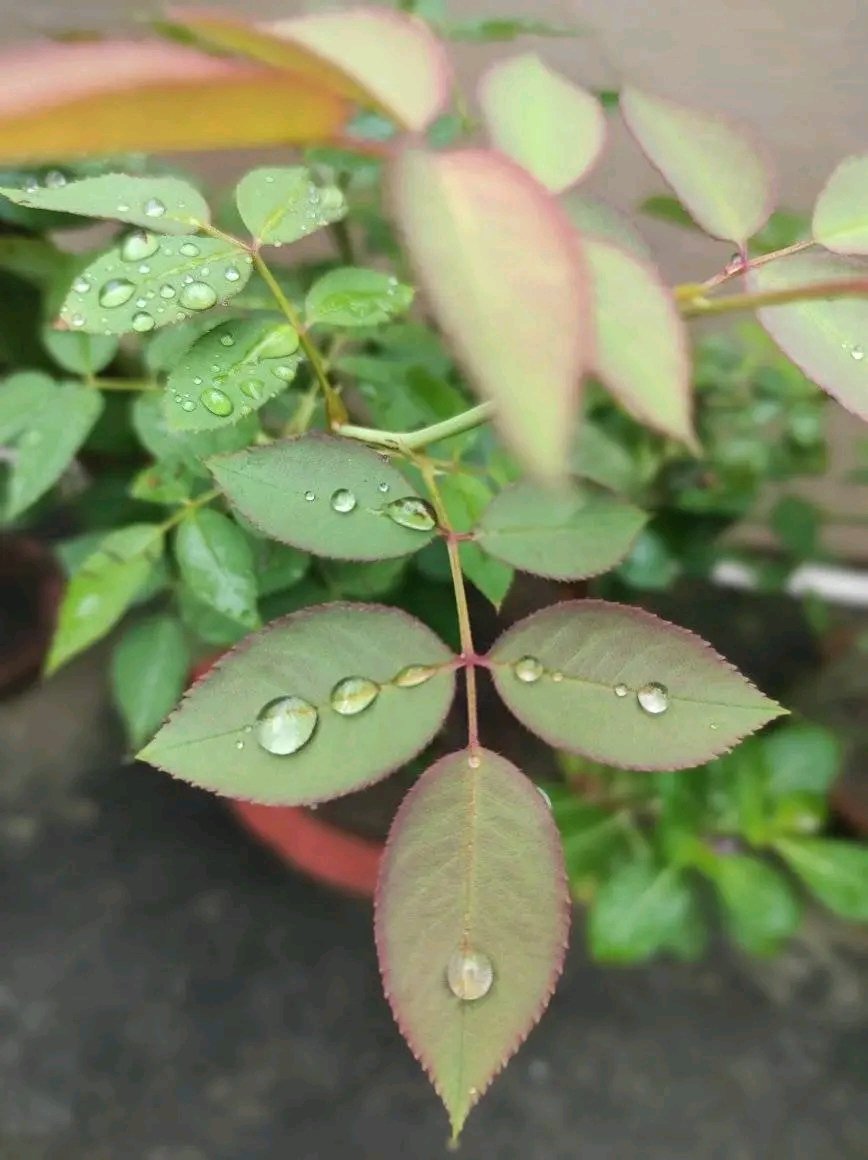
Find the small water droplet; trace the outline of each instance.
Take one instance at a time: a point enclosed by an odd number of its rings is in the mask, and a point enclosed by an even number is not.
[[[393,684],[401,688],[413,688],[426,682],[438,672],[435,667],[423,665],[408,665],[399,672],[393,679]]]
[[[40,187],[38,179],[33,175],[29,175],[24,179],[23,188],[26,192],[32,193],[38,191]]]
[[[261,385],[256,379],[249,379],[241,382],[240,387],[241,392],[249,398],[253,400],[258,400],[261,395]]]
[[[261,747],[271,754],[283,756],[296,753],[309,742],[315,731],[318,721],[318,713],[314,706],[297,696],[277,697],[265,705],[257,716],[256,737]]]
[[[714,731],[717,731],[719,727],[717,723],[711,723],[710,725],[710,729]]]
[[[617,697],[622,698],[626,697],[629,691],[628,687],[623,683],[619,683],[614,686],[614,692]]]
[[[240,278],[240,273],[237,268],[233,266],[230,266],[225,269],[224,275],[225,279],[230,282],[237,282]]]
[[[304,498],[306,502],[313,502],[316,497],[314,491],[306,491],[304,494]]]
[[[865,356],[865,350],[860,346],[854,346],[851,350],[851,357],[856,361],[862,361]]]
[[[385,514],[395,523],[412,530],[429,531],[436,527],[437,521],[436,514],[432,506],[425,500],[418,497],[409,496],[394,500],[385,507]]]
[[[138,270],[139,274],[146,275],[150,273],[151,267],[147,263],[143,263],[139,265]]]
[[[385,482],[380,482],[378,485],[378,491],[384,494],[388,493],[390,489],[390,485]]]
[[[140,262],[156,253],[159,247],[159,239],[148,231],[137,229],[128,233],[121,243],[120,253],[122,260],[130,262]]]
[[[71,325],[75,328],[80,328],[84,326],[85,322],[85,318],[80,314],[73,314],[71,317]]]
[[[205,310],[215,305],[218,296],[214,288],[205,282],[193,281],[182,288],[179,301],[181,305],[188,309],[197,310]]]
[[[656,715],[664,713],[669,707],[669,694],[666,686],[658,682],[649,682],[641,687],[636,694],[639,705],[647,714]]]
[[[359,677],[350,677],[342,680],[335,685],[331,693],[330,702],[333,709],[342,716],[353,716],[360,713],[373,704],[380,692],[380,686],[367,678]]]
[[[464,951],[458,950],[450,957],[446,970],[446,978],[449,989],[461,1001],[473,1001],[484,997],[491,988],[494,976],[492,963],[488,955],[478,951]]]
[[[196,405],[194,401],[190,399],[184,399],[181,403],[182,410],[189,413],[195,410]]]
[[[176,291],[174,287],[168,284],[165,284],[160,287],[159,294],[164,299],[173,299],[176,295]]]
[[[473,754],[468,757],[468,766],[472,769],[476,769],[480,768],[481,764],[481,758],[477,754]]]
[[[126,279],[110,279],[100,289],[98,295],[99,304],[105,308],[114,308],[122,305],[129,301],[135,291],[134,283]]]
[[[226,334],[220,337],[220,341],[221,345],[225,347],[231,347],[235,344],[235,340],[230,334]]]
[[[215,387],[208,387],[200,394],[200,400],[207,410],[217,417],[227,417],[232,414],[234,407],[231,399],[225,392]]]
[[[560,683],[564,680],[564,676],[563,672],[557,670],[552,672],[551,677],[552,681],[556,683]]]
[[[199,376],[195,376],[193,380],[194,385],[198,386],[202,385],[203,379]]]
[[[47,188],[54,189],[58,189],[64,187],[67,183],[67,178],[65,174],[59,170],[49,170],[44,177],[44,183]]]
[[[143,206],[143,211],[146,217],[157,218],[162,217],[166,211],[166,207],[163,202],[156,198],[151,198],[146,201]]]
[[[145,333],[155,328],[155,320],[153,316],[146,312],[138,312],[133,317],[131,323],[133,330],[139,333]]]
[[[135,305],[140,309],[146,308],[147,303],[147,299],[143,296],[136,300]]]
[[[186,257],[195,257],[199,255],[200,251],[199,246],[192,242],[183,242],[179,248],[179,253]]]
[[[534,683],[540,679],[544,672],[543,666],[537,658],[530,656],[524,656],[514,663],[513,667],[515,675],[518,679],[524,683]]]
[[[276,178],[270,174],[265,176],[265,183],[269,184],[273,184]]]
[[[330,506],[335,512],[342,513],[348,513],[353,511],[357,505],[357,500],[354,494],[350,491],[346,489],[337,489],[331,497]]]
[[[118,213],[129,213],[131,206],[127,203],[118,203],[117,210]]]
[[[83,294],[90,290],[90,283],[88,279],[81,276],[76,278],[72,285],[72,289],[78,293]]]
[[[235,746],[237,750],[243,750],[244,746],[244,741],[240,739],[235,742]]]

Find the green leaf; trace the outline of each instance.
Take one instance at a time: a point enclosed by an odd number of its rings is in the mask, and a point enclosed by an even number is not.
[[[615,869],[596,892],[588,917],[588,940],[592,955],[599,962],[622,964],[643,962],[678,938],[679,929],[690,919],[693,905],[692,891],[684,873],[675,868],[662,866],[649,857],[627,862]]]
[[[70,259],[69,255],[57,249],[52,243],[41,237],[23,237],[10,234],[0,236],[0,268],[40,287],[48,286],[66,269]]]
[[[187,234],[210,222],[210,213],[206,202],[200,193],[186,182],[173,177],[131,176],[115,173],[31,188],[18,189],[0,188],[0,193],[15,203],[29,208],[59,211],[95,218],[108,218],[167,234]]]
[[[652,261],[652,252],[630,219],[605,203],[570,191],[561,200],[561,204],[573,225],[583,237],[613,244],[646,264]]]
[[[599,102],[588,92],[551,69],[533,52],[498,60],[482,76],[478,90],[483,117],[493,145],[515,161],[553,193],[561,192],[580,181],[596,163],[602,151],[606,134],[605,116]]]
[[[815,556],[819,548],[819,539],[822,529],[822,515],[817,506],[798,496],[783,496],[773,507],[769,517],[771,526],[784,548],[799,559],[807,559]]]
[[[186,464],[179,460],[150,465],[139,472],[130,483],[129,494],[132,498],[147,503],[174,505],[185,502],[190,499],[197,481],[197,477]]]
[[[758,254],[762,255],[771,253],[808,239],[810,232],[810,222],[803,214],[783,209],[773,212],[765,225],[750,239],[749,252],[753,255]]]
[[[169,429],[195,431],[215,429],[237,422],[284,390],[293,379],[301,359],[298,334],[292,326],[266,319],[230,320],[208,331],[186,351],[169,375],[164,403]]]
[[[698,453],[698,446],[691,419],[692,403],[687,331],[673,300],[655,268],[607,242],[585,238],[583,248],[590,267],[594,296],[594,314],[596,341],[594,360],[597,372],[621,404],[639,420],[666,435],[679,440]]]
[[[66,371],[85,376],[95,375],[113,361],[118,349],[118,340],[113,336],[98,335],[58,330],[46,325],[42,331],[42,341],[55,363]]]
[[[671,195],[653,195],[643,200],[639,207],[639,212],[660,221],[687,229],[697,230],[697,224],[677,198]]]
[[[419,550],[431,539],[434,530],[403,526],[386,514],[389,506],[406,497],[424,504],[404,476],[385,459],[358,442],[318,435],[310,435],[297,439],[283,440],[212,460],[209,464],[216,480],[232,504],[265,534],[301,549],[337,559],[374,560],[403,556]]]
[[[440,31],[451,40],[482,43],[511,41],[522,36],[535,36],[555,38],[572,38],[585,35],[587,30],[580,25],[565,25],[531,18],[517,17],[486,18],[457,22],[450,22]]]
[[[766,762],[769,771],[768,792],[774,797],[800,793],[825,795],[840,772],[842,761],[842,745],[832,730],[806,722],[797,722],[777,728],[762,738]]]
[[[353,562],[327,561],[322,562],[322,572],[333,597],[367,600],[383,598],[395,589],[403,577],[407,566],[407,561],[402,558],[394,560],[385,560],[366,563]]]
[[[643,529],[633,544],[630,552],[617,569],[617,577],[634,588],[647,591],[662,591],[667,589],[681,573],[682,563],[662,535],[652,526]]]
[[[330,271],[317,280],[308,292],[305,304],[307,325],[321,324],[339,327],[375,326],[386,322],[408,309],[415,295],[412,288],[399,282],[396,278],[378,271],[354,267],[342,267]]]
[[[520,482],[502,491],[486,509],[475,531],[476,541],[485,552],[524,571],[560,580],[585,578],[606,571],[623,559],[645,522],[646,516],[640,510],[588,485],[575,485],[561,490],[546,489],[527,482]]]
[[[777,870],[758,858],[747,855],[727,855],[719,858],[708,868],[720,900],[725,924],[733,940],[751,954],[768,955],[775,953],[797,930],[802,916],[801,906],[787,879]]]
[[[257,580],[259,595],[263,597],[292,588],[302,580],[309,571],[311,560],[307,554],[269,540],[257,540],[253,544],[256,561]]]
[[[71,578],[60,608],[59,619],[46,664],[46,673],[51,674],[77,654],[105,635],[116,624],[147,582],[154,565],[161,557],[163,545],[163,529],[156,524],[134,524],[109,533],[101,541],[98,548],[88,556]]]
[[[205,507],[183,519],[177,530],[174,543],[176,559],[182,579],[201,601],[223,615],[250,629],[259,625],[256,603],[258,591],[252,550],[243,532],[229,517]]]
[[[765,155],[743,127],[720,115],[692,109],[630,87],[621,90],[620,107],[628,127],[645,154],[670,185],[696,222],[712,236],[742,244],[764,224],[773,209],[772,177]]]
[[[845,919],[860,922],[868,922],[868,847],[851,842],[824,838],[801,838],[797,839],[779,839],[774,847],[791,868],[824,905]]]
[[[599,877],[607,873],[616,862],[622,859],[629,849],[623,818],[594,805],[589,805],[580,800],[573,791],[551,786],[546,788],[552,801],[554,816],[561,834],[568,876],[573,894],[582,901],[587,901],[588,890]]]
[[[0,390],[0,441],[6,442],[9,467],[1,513],[4,519],[11,520],[29,507],[57,482],[85,440],[100,414],[103,402],[99,392],[76,383],[55,383],[36,372],[24,372],[7,380]],[[13,412],[19,406],[17,417]]]
[[[244,223],[258,242],[267,245],[280,245],[293,242],[343,218],[348,210],[341,189],[333,185],[321,187],[312,180],[309,171],[303,167],[257,168],[246,174],[237,185],[236,198],[239,212]]]
[[[757,311],[760,322],[784,353],[811,379],[848,409],[868,420],[868,314],[868,298],[863,297],[819,299],[763,308]],[[823,253],[808,252],[789,255],[749,270],[746,276],[748,288],[752,293],[780,291],[832,282],[837,283],[852,281],[864,289],[868,282],[868,269],[860,261]]]
[[[456,473],[442,478],[440,482],[440,493],[451,524],[454,530],[461,533],[469,532],[492,500],[492,491],[480,478],[461,473]],[[492,604],[498,610],[511,587],[514,576],[513,568],[485,554],[476,543],[462,541],[459,545],[459,556],[463,573]]]
[[[436,153],[407,148],[395,159],[392,177],[393,204],[411,258],[434,311],[477,391],[495,401],[503,434],[529,471],[540,478],[556,479],[564,475],[579,403],[579,384],[590,334],[588,315],[589,297],[574,231],[557,201],[512,163],[494,152],[475,149]]]
[[[584,599],[551,606],[514,625],[499,638],[489,654],[492,675],[499,694],[519,720],[553,746],[574,751],[617,766],[649,770],[691,767],[712,758],[783,712],[697,636],[641,610]],[[639,692],[653,711],[646,711],[639,702]],[[648,687],[662,684],[666,693]]]
[[[857,155],[846,158],[835,169],[821,193],[815,205],[812,223],[813,239],[828,249],[841,254],[868,254],[868,155]]]
[[[602,426],[587,418],[580,427],[570,464],[573,473],[620,494],[631,494],[640,482],[639,468],[622,442],[611,436]]]
[[[442,724],[454,694],[453,653],[422,624],[397,610],[371,605],[331,604],[290,615],[245,640],[192,688],[177,712],[141,754],[142,758],[202,787],[239,798],[286,805],[326,800],[360,788],[401,766],[428,744]],[[280,755],[264,746],[275,746],[276,724],[261,724],[258,716],[276,700],[301,697],[312,710],[302,714],[300,724],[314,727],[307,741],[294,752]],[[337,683],[354,676],[379,684],[380,692],[367,708],[350,717],[333,710],[330,697]],[[402,687],[392,682],[409,665],[431,666],[431,678],[413,687]],[[292,717],[282,719],[289,730]]]
[[[181,357],[201,337],[219,324],[219,317],[214,314],[208,313],[191,317],[177,324],[158,331],[144,345],[143,358],[146,368],[155,374],[167,373],[173,370]]]
[[[570,916],[559,837],[548,809],[536,789],[510,762],[485,749],[471,759],[467,751],[452,754],[427,769],[404,800],[393,823],[380,874],[375,915],[375,933],[384,987],[398,1025],[446,1105],[455,1139],[474,1105],[541,1016],[561,972]],[[461,989],[463,962],[472,954],[479,973],[464,976],[475,998],[460,998],[449,984]]]
[[[114,649],[111,665],[111,681],[114,700],[122,716],[130,744],[139,747],[148,739],[179,700],[187,680],[190,658],[184,632],[178,621],[170,615],[159,614],[137,622],[128,628]]]
[[[177,322],[229,299],[242,289],[250,277],[252,262],[251,255],[239,246],[222,239],[195,236],[162,238],[143,233],[133,235],[86,267],[73,283],[62,305],[60,318],[72,329],[107,334],[146,333],[158,327]]]
[[[256,415],[249,415],[235,423],[200,432],[171,430],[168,425],[163,398],[159,392],[144,392],[135,402],[132,411],[132,419],[135,430],[144,447],[158,460],[166,461],[162,467],[179,462],[200,478],[208,478],[208,472],[201,460],[221,453],[237,451],[254,440],[259,430],[259,426]]]

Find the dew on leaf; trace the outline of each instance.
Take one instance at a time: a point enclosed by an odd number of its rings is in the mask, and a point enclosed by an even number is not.
[[[182,410],[189,413],[195,410],[196,405],[194,401],[190,399],[186,399],[181,402]]]
[[[622,698],[626,697],[629,691],[627,686],[623,683],[619,683],[614,686],[613,691],[617,697]]]
[[[89,291],[91,285],[88,279],[80,276],[81,277],[76,278],[72,285],[72,289],[78,293],[82,294]]]
[[[851,357],[856,361],[862,361],[865,356],[865,350],[860,346],[854,346],[851,350]]]
[[[161,297],[168,300],[174,298],[176,295],[176,291],[174,287],[168,284],[165,284],[160,287],[159,293]]]
[[[385,514],[395,523],[412,530],[429,531],[436,527],[437,519],[433,507],[424,499],[410,496],[394,500],[385,507]]]
[[[199,255],[200,251],[199,246],[192,242],[185,242],[180,245],[179,250],[180,254],[186,257],[195,257]]]
[[[281,364],[271,369],[272,373],[280,380],[286,382],[291,382],[295,376],[297,368],[296,364]]]
[[[478,755],[474,754],[468,757],[468,766],[472,769],[476,769],[480,768],[481,764],[481,759]]]
[[[138,268],[139,274],[146,275],[150,273],[151,269],[150,265],[146,263],[142,263]]]
[[[121,243],[120,254],[123,260],[129,262],[139,262],[153,255],[159,249],[159,238],[147,231],[139,229],[129,232]]]
[[[253,400],[257,400],[261,394],[261,385],[256,379],[248,379],[241,382],[240,387],[241,393]]]
[[[489,956],[479,951],[466,951],[458,950],[449,959],[446,970],[446,980],[451,993],[463,1001],[473,1001],[484,997],[491,988],[494,976],[493,966]]]
[[[378,489],[381,493],[386,494],[390,489],[390,485],[385,482],[380,482],[378,485]]]
[[[563,672],[557,670],[552,672],[551,677],[552,681],[556,683],[562,682],[564,678]]]
[[[224,274],[225,279],[230,282],[234,282],[240,280],[240,273],[237,268],[233,266],[228,266],[225,271]]]
[[[344,514],[352,512],[357,507],[357,500],[354,494],[347,489],[338,489],[332,494],[330,502],[330,506],[336,512]]]
[[[306,491],[304,494],[305,501],[309,502],[313,502],[316,497],[314,491]]]
[[[50,189],[58,189],[64,187],[67,183],[67,178],[65,174],[59,170],[51,170],[46,173],[44,180],[45,186]]]
[[[26,192],[36,192],[40,187],[39,182],[36,177],[32,175],[28,175],[23,182],[23,187]]]
[[[220,341],[221,345],[225,347],[231,347],[235,344],[235,340],[230,334],[226,334],[220,337]]]
[[[85,322],[85,318],[80,314],[74,314],[71,318],[71,323],[74,328],[79,328],[84,326]]]
[[[213,306],[217,301],[218,296],[214,288],[205,282],[193,281],[182,288],[179,301],[181,305],[187,309],[196,310],[204,310]]]
[[[255,353],[259,358],[270,359],[280,359],[289,357],[298,350],[300,342],[298,332],[290,324],[283,324],[276,327],[265,336],[256,348]]]
[[[244,741],[240,739],[235,742],[235,747],[239,750],[243,750],[244,746]]]
[[[530,656],[524,656],[514,663],[513,667],[516,678],[524,683],[534,683],[540,679],[544,672],[543,666],[537,658]]]
[[[107,281],[100,289],[98,295],[98,303],[105,308],[116,308],[128,302],[135,291],[135,285],[130,280],[114,278]]]
[[[408,665],[399,672],[393,679],[393,684],[401,688],[413,688],[425,683],[435,675],[437,671],[435,667],[424,665]]]
[[[155,328],[155,320],[152,315],[144,311],[140,311],[133,316],[131,323],[133,330],[139,333],[145,333]]]
[[[163,202],[156,198],[150,198],[143,204],[143,211],[146,217],[157,218],[162,217],[166,212],[166,207]]]
[[[330,696],[330,703],[335,712],[343,716],[353,716],[360,713],[373,704],[380,692],[380,686],[373,681],[362,677],[349,677],[338,682],[334,687]]]
[[[225,418],[232,414],[234,407],[231,399],[225,392],[215,387],[208,387],[200,394],[200,401],[210,413],[218,417]]]
[[[265,705],[257,715],[256,738],[261,747],[271,754],[283,756],[296,753],[308,743],[313,735],[318,722],[318,713],[314,706],[298,696],[286,696],[276,698]]]
[[[664,713],[669,707],[669,694],[666,686],[658,682],[649,682],[641,687],[636,694],[639,705],[647,714],[656,715]]]

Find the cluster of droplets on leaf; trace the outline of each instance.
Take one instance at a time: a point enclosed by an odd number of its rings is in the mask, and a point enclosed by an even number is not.
[[[396,499],[386,504],[379,512],[385,515],[398,525],[415,531],[432,531],[437,525],[436,513],[430,503],[420,497],[408,496]],[[339,514],[350,514],[358,508],[358,499],[353,492],[345,488],[339,488],[332,493],[329,501],[331,509]],[[309,489],[302,494],[305,502],[315,502],[316,494]],[[377,489],[382,493],[388,493],[389,485],[381,482]]]
[[[670,696],[667,687],[659,682],[653,681],[643,684],[636,692],[636,701],[640,709],[653,717],[664,713],[670,708]],[[535,657],[528,655],[520,658],[512,666],[515,677],[524,684],[535,684],[547,675],[556,683],[564,681],[564,675],[559,669],[548,672],[540,661]],[[620,699],[626,698],[630,691],[627,685],[619,682],[613,686],[613,693]]]

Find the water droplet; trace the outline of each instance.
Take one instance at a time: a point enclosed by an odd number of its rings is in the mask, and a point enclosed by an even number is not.
[[[117,210],[118,213],[129,213],[131,206],[127,203],[118,203]]]
[[[481,764],[481,759],[478,755],[474,754],[468,757],[468,766],[472,769],[476,769],[480,768]]]
[[[44,177],[44,183],[47,188],[54,189],[58,189],[64,187],[67,183],[67,178],[65,174],[58,170],[49,170]]]
[[[188,309],[195,310],[204,310],[213,306],[217,301],[217,294],[213,287],[204,282],[193,281],[182,288],[179,300],[181,305]]]
[[[121,243],[120,253],[122,260],[130,262],[140,262],[156,253],[159,247],[159,238],[147,231],[139,229],[129,232]]]
[[[306,491],[304,494],[305,501],[309,502],[313,502],[316,497],[314,491]]]
[[[253,400],[258,400],[261,395],[261,384],[255,379],[241,381],[240,388],[241,392],[249,398]]]
[[[265,183],[269,184],[273,184],[275,180],[274,176],[269,174],[265,176]]]
[[[714,731],[718,730],[719,727],[717,723],[711,723],[710,725],[710,729]]]
[[[196,405],[194,401],[190,399],[186,399],[181,402],[182,410],[189,413],[195,410]]]
[[[221,345],[225,347],[231,347],[235,344],[235,340],[230,334],[226,334],[220,337],[220,341]]]
[[[192,242],[185,242],[180,245],[179,250],[180,254],[187,257],[195,257],[199,255],[200,251],[199,246]]]
[[[80,328],[84,326],[85,322],[85,318],[80,314],[73,314],[71,317],[71,325],[75,328]]]
[[[150,273],[151,267],[147,263],[143,263],[139,265],[138,270],[139,274],[146,275]]]
[[[37,191],[40,187],[38,179],[33,175],[29,175],[24,179],[23,188],[26,192],[32,193]]]
[[[413,688],[426,682],[438,672],[435,667],[423,665],[408,665],[399,672],[393,679],[393,684],[401,688]]]
[[[256,733],[258,744],[269,753],[282,756],[296,753],[307,744],[313,735],[318,721],[318,712],[313,706],[298,696],[277,697],[265,705],[257,716]]]
[[[376,699],[380,691],[380,686],[367,678],[359,677],[349,677],[338,682],[331,691],[330,702],[333,709],[342,716],[353,716],[360,713],[370,706]]]
[[[133,316],[131,324],[134,331],[141,333],[145,333],[155,328],[155,320],[152,315],[146,312],[138,312]]]
[[[486,954],[478,951],[464,951],[458,950],[450,957],[446,970],[446,978],[450,991],[458,998],[464,1001],[472,1001],[480,999],[488,993],[492,986],[494,975],[492,962]]]
[[[296,364],[280,364],[272,369],[272,373],[280,380],[286,382],[291,382],[295,377],[297,366]]]
[[[224,275],[225,279],[230,282],[237,282],[240,278],[240,273],[237,268],[233,266],[230,266],[225,269]]]
[[[865,356],[865,350],[860,346],[854,346],[851,350],[851,357],[856,361],[862,361]]]
[[[234,407],[231,399],[225,392],[215,387],[208,387],[201,393],[200,400],[207,410],[218,417],[227,417],[232,414]]]
[[[157,218],[162,217],[166,211],[166,207],[163,202],[156,198],[151,198],[146,201],[143,206],[143,211],[146,217]]]
[[[296,329],[288,324],[281,324],[270,331],[261,341],[254,352],[257,357],[268,359],[281,359],[289,357],[298,351],[300,340]]]
[[[380,482],[378,485],[378,491],[384,494],[390,490],[390,485],[385,482]]]
[[[176,295],[176,291],[174,287],[168,284],[165,284],[160,287],[159,294],[164,299],[173,299]]]
[[[418,497],[411,497],[395,499],[384,508],[385,514],[398,525],[414,530],[429,531],[436,527],[437,520],[435,511],[427,501]]]
[[[515,676],[524,683],[534,683],[542,677],[544,670],[543,666],[537,658],[530,656],[523,656],[513,665]]]
[[[146,307],[147,303],[147,299],[143,296],[136,300],[135,305],[140,309]]]
[[[649,682],[641,687],[636,694],[639,705],[647,714],[658,715],[664,713],[669,707],[669,694],[666,686],[657,682]]]
[[[129,301],[135,291],[134,283],[126,279],[110,279],[100,289],[98,295],[99,304],[105,308],[119,307]]]
[[[244,741],[240,739],[235,742],[235,746],[237,750],[243,750],[244,746]]]
[[[337,489],[331,497],[330,505],[335,512],[342,513],[348,513],[353,511],[357,505],[357,501],[355,495],[350,491],[346,489]]]
[[[72,285],[72,289],[78,293],[86,293],[90,288],[90,283],[88,279],[80,276],[76,278]]]
[[[551,677],[552,681],[556,683],[561,683],[564,679],[564,673],[558,670],[551,673]]]
[[[623,683],[619,683],[614,686],[614,692],[617,697],[622,698],[626,697],[629,691],[628,687]]]

